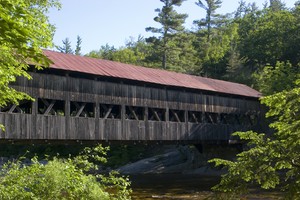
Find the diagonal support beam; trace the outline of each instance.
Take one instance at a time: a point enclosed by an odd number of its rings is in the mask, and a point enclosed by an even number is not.
[[[171,110],[171,112],[175,118],[177,122],[181,122],[179,118],[177,113],[173,110]]]
[[[138,116],[136,114],[135,110],[130,106],[128,106],[129,109],[132,115],[134,116],[135,120],[139,120]]]
[[[85,114],[83,115],[87,116],[87,114],[84,110],[84,109],[86,105],[86,103],[82,103],[81,106],[76,102],[73,102],[76,107],[78,110],[75,116],[75,117],[79,117],[81,114]]]
[[[47,105],[49,105],[45,112],[44,111],[44,115],[48,115],[52,109],[56,101],[57,100],[51,100],[51,103]],[[53,109],[54,113],[57,113],[54,111]]]
[[[41,100],[47,108],[48,107],[49,107],[50,104],[49,103],[46,99],[41,98]]]
[[[192,118],[194,119],[195,123],[198,123],[198,120],[195,114],[193,112],[192,114]]]
[[[107,119],[111,113],[113,107],[114,106],[110,105],[106,112],[105,117],[104,115],[104,119]]]
[[[13,104],[9,110],[8,113],[14,113],[12,112],[16,109],[17,105]]]
[[[211,123],[215,123],[211,115],[209,114],[211,113],[205,113],[205,114],[209,120],[210,122]]]
[[[152,111],[153,115],[156,119],[157,121],[161,121],[161,120],[157,112],[158,111],[156,111],[152,108],[149,109]]]

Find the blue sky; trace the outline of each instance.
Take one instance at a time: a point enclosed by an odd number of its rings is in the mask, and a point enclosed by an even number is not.
[[[159,27],[159,24],[153,21],[153,19],[157,14],[154,10],[157,8],[161,8],[163,4],[158,0],[84,0],[60,0],[62,7],[59,11],[51,9],[49,14],[50,22],[56,26],[56,32],[54,36],[54,43],[57,45],[62,45],[61,41],[67,37],[71,40],[73,48],[75,48],[77,34],[82,38],[82,51],[84,54],[89,52],[92,50],[98,50],[101,46],[106,44],[113,45],[116,47],[124,46],[125,42],[130,36],[136,38],[137,38],[139,34],[146,37],[153,35],[152,33],[146,33],[145,28],[149,26]],[[205,11],[194,4],[195,0],[186,0],[183,4],[177,11],[180,13],[186,13],[189,15],[185,25],[187,29],[191,29],[193,20],[205,17]],[[237,8],[239,0],[223,0],[222,7],[216,11],[222,13],[228,13],[233,12]],[[254,2],[260,7],[264,4],[265,0],[246,0],[247,3]],[[285,0],[287,6],[292,8],[296,0]]]

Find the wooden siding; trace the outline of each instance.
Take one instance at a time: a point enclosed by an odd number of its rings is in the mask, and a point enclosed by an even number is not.
[[[182,110],[201,111],[205,112],[226,113],[243,113],[249,111],[260,111],[260,105],[257,99],[253,99],[233,96],[223,96],[215,94],[206,94],[200,91],[196,92],[192,92],[180,91],[172,89],[148,87],[108,82],[97,81],[45,74],[30,73],[34,79],[30,80],[22,78],[18,79],[14,86],[18,90],[29,94],[35,98],[44,98],[61,100],[65,100],[69,97],[71,101],[92,102],[137,106],[142,106],[158,108],[166,108]]]
[[[120,120],[81,118],[69,118],[61,116],[47,116],[39,115],[35,116],[26,114],[16,114],[0,113],[0,121],[6,126],[6,132],[0,131],[0,139],[19,140],[82,140],[105,141],[188,141],[192,143],[197,143],[201,141],[210,141],[214,140],[218,141],[223,140],[228,140],[231,138],[230,133],[237,131],[247,130],[247,127],[240,125],[208,124],[206,123],[199,124],[191,123],[186,124],[186,123],[162,122],[154,122],[154,121],[147,123],[143,121],[126,120],[124,121]],[[66,128],[66,121],[69,120],[69,126]],[[100,129],[96,130],[96,124],[99,124]]]

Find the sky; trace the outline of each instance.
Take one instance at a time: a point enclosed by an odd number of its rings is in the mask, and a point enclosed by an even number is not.
[[[75,50],[77,34],[82,38],[82,53],[85,54],[93,50],[99,50],[102,45],[108,44],[117,48],[124,46],[127,40],[132,37],[136,40],[140,34],[145,37],[153,36],[153,33],[147,32],[146,33],[145,28],[150,26],[155,27],[159,27],[161,26],[152,19],[158,14],[154,10],[163,6],[160,0],[74,0],[60,0],[62,6],[61,10],[51,9],[48,15],[51,24],[55,24],[56,30],[54,37],[54,41],[55,45],[62,45],[62,40],[68,37],[70,40],[73,48]],[[187,0],[181,5],[183,6],[175,9],[180,13],[185,13],[189,15],[184,26],[188,29],[193,29],[193,20],[204,18],[206,13],[203,9],[194,4],[196,0]],[[239,0],[223,0],[222,7],[217,10],[217,13],[222,13],[222,14],[234,12],[238,6]],[[262,7],[266,0],[246,0],[247,3],[255,2],[257,6]],[[296,0],[283,0],[287,7],[293,7]]]

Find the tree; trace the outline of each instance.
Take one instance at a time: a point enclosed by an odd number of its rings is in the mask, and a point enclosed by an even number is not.
[[[237,49],[235,45],[237,36],[236,29],[236,25],[228,23],[223,25],[219,27],[214,27],[211,31],[211,35],[209,41],[207,41],[205,30],[201,30],[197,31],[197,41],[196,46],[197,44],[196,50],[197,48],[199,58],[199,62],[198,66],[200,66],[199,73],[200,74],[208,77],[220,79],[224,78],[226,73],[229,57],[228,59],[228,55],[233,52],[229,52]]]
[[[246,11],[246,2],[244,0],[240,0],[239,2],[239,6],[238,7],[234,13],[234,18],[241,18]]]
[[[235,23],[235,22],[230,25],[231,29],[229,35],[230,39],[229,42],[229,48],[227,52],[226,51],[224,56],[225,58],[227,63],[226,67],[226,71],[223,77],[224,79],[235,82],[251,85],[251,76],[248,75],[252,73],[252,71],[248,68],[250,67],[245,66],[246,60],[247,59],[240,56],[240,52],[238,50],[239,40],[240,40],[238,32],[238,23]]]
[[[300,137],[300,86],[300,81],[298,78],[297,85],[294,89],[288,91],[286,90],[263,98],[261,102],[270,107],[266,115],[275,121],[269,125],[276,132],[270,136],[263,134],[259,134],[251,131],[245,132],[238,132],[233,135],[239,136],[241,140],[249,141],[247,144],[249,149],[237,155],[237,161],[232,161],[218,159],[214,159],[209,162],[215,162],[217,166],[224,166],[228,169],[228,173],[222,176],[221,182],[213,189],[224,192],[230,195],[238,195],[247,193],[249,186],[258,185],[264,189],[268,189],[279,188],[283,190],[287,199],[298,199],[300,192],[300,149],[299,145]]]
[[[155,21],[161,24],[162,26],[161,28],[149,27],[146,28],[146,31],[151,31],[152,33],[156,33],[161,34],[161,40],[155,40],[157,41],[155,42],[160,41],[159,46],[161,51],[162,61],[162,68],[167,70],[168,55],[171,50],[170,42],[171,42],[172,37],[175,33],[180,32],[184,30],[184,26],[183,25],[187,16],[187,14],[181,14],[177,13],[174,9],[174,6],[181,6],[184,0],[159,0],[164,3],[164,5],[161,10],[158,8],[154,11],[158,12],[158,16],[154,18],[154,22]]]
[[[277,11],[284,10],[285,8],[285,4],[280,0],[270,0],[270,6],[269,6],[271,10],[276,12]]]
[[[112,60],[120,62],[125,63],[141,66],[152,67],[159,67],[159,63],[158,59],[152,59],[154,58],[152,56],[156,53],[154,48],[151,43],[146,43],[146,41],[140,34],[137,39],[136,41],[134,37],[130,37],[125,43],[125,47],[121,47],[115,50],[112,55]]]
[[[75,51],[75,55],[81,55],[81,46],[82,40],[80,36],[78,34],[77,39]]]
[[[291,90],[294,86],[295,88],[295,82],[298,77],[299,79],[300,70],[299,66],[294,66],[289,62],[277,62],[275,66],[274,67],[269,65],[266,66],[261,70],[253,74],[257,84],[256,84],[260,91],[265,95],[269,95],[286,90]]]
[[[17,91],[9,86],[10,83],[15,81],[17,76],[22,76],[30,78],[30,75],[25,71],[29,68],[28,63],[34,64],[36,68],[40,68],[42,66],[49,66],[50,61],[47,57],[43,55],[42,48],[47,48],[52,46],[52,38],[54,30],[53,26],[49,24],[48,17],[45,15],[50,7],[55,7],[59,8],[59,5],[56,0],[46,0],[42,1],[38,0],[29,1],[25,0],[7,0],[3,1],[0,1],[0,108],[10,102],[18,105],[19,100],[26,98],[31,98],[27,95]]]
[[[96,50],[94,50],[90,52],[87,54],[86,55],[86,56],[95,58],[99,58],[109,60],[113,60],[113,55],[116,50],[114,46],[111,46],[107,44],[104,46],[103,44],[101,47],[98,51]]]
[[[172,43],[174,47],[173,50],[170,54],[169,69],[173,71],[184,73],[192,74],[196,74],[199,67],[197,64],[198,59],[197,56],[197,52],[193,44],[196,40],[196,35],[190,32],[184,31],[186,32],[178,33],[173,37]]]
[[[268,65],[275,66],[277,61],[287,62],[288,60],[295,67],[300,61],[298,54],[300,48],[299,41],[300,43],[300,38],[298,33],[300,29],[299,22],[299,14],[296,7],[294,11],[286,10],[282,10],[275,12],[268,9],[261,11],[256,10],[247,14],[241,19],[239,19],[239,34],[241,39],[238,47],[241,57],[247,58],[247,62],[246,65],[252,67],[253,71],[261,70],[264,66]]]
[[[220,0],[205,0],[206,4],[201,1],[202,0],[197,0],[199,1],[195,3],[196,5],[202,8],[206,11],[206,18],[204,19],[199,20],[195,20],[194,23],[195,24],[197,25],[199,29],[203,29],[201,28],[204,27],[207,29],[206,37],[207,35],[207,40],[209,43],[212,32],[211,34],[211,28],[214,26],[219,24],[221,15],[217,14],[216,15],[216,10],[221,7],[222,1]]]
[[[57,50],[61,52],[61,53],[72,54],[74,53],[71,45],[71,42],[68,37],[66,38],[63,40],[62,39],[63,46],[57,46]],[[80,42],[81,44],[81,41]]]
[[[202,1],[198,0],[195,4],[202,8],[206,11],[206,18],[194,21],[198,28],[197,33],[196,31],[197,39],[196,45],[198,51],[199,59],[199,63],[200,69],[198,70],[199,74],[210,77],[215,78],[223,78],[226,71],[226,56],[230,48],[231,36],[231,31],[232,27],[230,24],[230,18],[229,14],[223,15],[217,14],[216,10],[221,7],[222,1],[220,0],[208,0]]]
[[[113,60],[116,61],[129,64],[133,64],[137,65],[138,63],[138,58],[134,51],[132,49],[128,48],[121,48],[123,49],[119,49],[114,52],[113,56]]]

